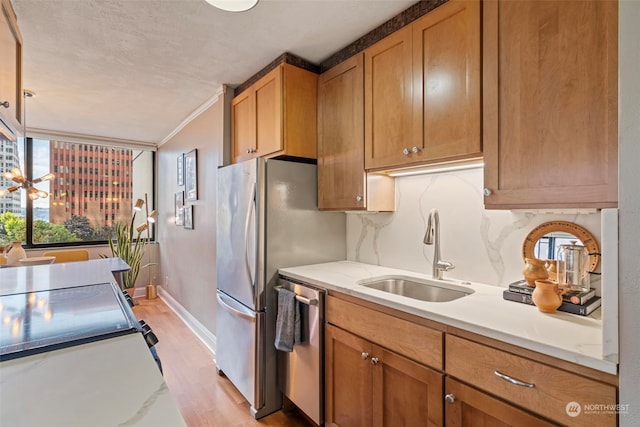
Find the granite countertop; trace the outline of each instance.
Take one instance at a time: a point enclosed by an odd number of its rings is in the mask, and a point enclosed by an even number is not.
[[[392,275],[406,276],[422,279],[431,279],[431,275],[348,261],[335,262],[279,269],[279,274],[330,290],[337,291],[409,313],[555,357],[612,374],[617,374],[617,363],[603,357],[603,326],[599,309],[587,317],[560,312],[545,314],[538,311],[537,307],[503,300],[501,287],[475,283],[460,285],[472,290],[473,294],[448,302],[424,302],[361,286],[363,280]],[[448,280],[444,279],[452,284],[461,284],[459,280]]]
[[[46,426],[173,426],[177,427],[186,425],[178,410],[141,334],[132,334],[6,361],[0,363],[0,400],[2,408],[0,412],[0,425],[17,427]]]

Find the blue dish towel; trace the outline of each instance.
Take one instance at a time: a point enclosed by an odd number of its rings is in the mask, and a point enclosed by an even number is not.
[[[292,352],[294,344],[299,343],[301,338],[300,317],[300,308],[294,292],[281,288],[278,294],[278,307],[276,323],[276,327],[275,346],[278,350],[286,352]]]

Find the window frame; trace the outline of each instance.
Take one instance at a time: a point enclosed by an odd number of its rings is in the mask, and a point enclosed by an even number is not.
[[[27,249],[42,249],[87,246],[101,246],[108,245],[108,240],[69,242],[45,243],[41,244],[33,242],[33,226],[34,222],[33,213],[33,201],[28,197],[26,197],[25,216],[25,241],[22,246]],[[108,140],[97,142],[88,140],[82,143],[96,146],[113,148],[118,147],[137,150],[145,150],[151,152],[151,172],[152,202],[148,209],[151,211],[156,209],[157,199],[157,150],[150,147],[130,146],[123,144],[110,145]],[[61,141],[75,144],[81,141],[66,141],[64,137],[53,137],[43,134],[35,138],[31,136],[23,138],[24,144],[24,165],[26,178],[29,180],[35,179],[32,175],[33,167],[33,139],[44,139]],[[149,242],[156,242],[157,226],[151,227]],[[54,165],[50,165],[52,169]]]

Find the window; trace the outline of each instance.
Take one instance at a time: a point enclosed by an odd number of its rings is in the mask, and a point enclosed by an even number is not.
[[[4,164],[0,173],[18,166],[23,172],[33,170],[31,178],[36,178],[51,172],[56,173],[56,180],[38,183],[36,188],[49,192],[49,197],[30,201],[23,190],[13,192],[0,200],[0,243],[8,243],[14,240],[21,240],[29,247],[58,246],[93,243],[104,243],[111,235],[113,226],[119,221],[130,221],[133,213],[132,207],[138,198],[148,197],[150,206],[154,205],[153,199],[154,151],[137,148],[110,147],[80,142],[71,143],[55,140],[28,138],[25,143],[21,138],[16,143],[0,138],[0,164]],[[82,177],[87,173],[86,162],[95,165],[108,163],[118,177],[123,170],[130,182],[125,183],[107,179],[99,181]],[[111,166],[110,158],[114,152],[126,160]],[[11,183],[0,176],[0,188],[9,188]],[[144,220],[143,215],[137,215],[136,223],[141,224]],[[89,168],[89,174],[98,174],[98,168]],[[120,201],[108,196],[122,194]],[[90,156],[75,156],[78,151]],[[123,185],[127,188],[127,192],[122,192]]]

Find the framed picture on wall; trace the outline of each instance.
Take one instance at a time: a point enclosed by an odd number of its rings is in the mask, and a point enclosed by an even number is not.
[[[182,226],[184,225],[184,191],[180,191],[175,194],[175,225]]]
[[[184,155],[185,187],[185,201],[195,201],[198,199],[197,190],[197,149],[194,149]]]
[[[180,186],[184,185],[184,154],[180,154],[177,159],[177,185]]]
[[[183,210],[184,214],[184,228],[187,229],[194,229],[193,214],[193,205],[187,205],[189,206],[184,206]]]

